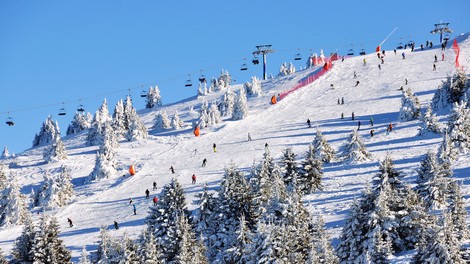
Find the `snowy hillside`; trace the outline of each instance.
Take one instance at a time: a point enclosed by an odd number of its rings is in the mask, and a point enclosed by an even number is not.
[[[271,97],[291,88],[302,78],[317,69],[306,69],[287,76],[270,79],[262,82],[263,95],[256,97],[248,97],[248,117],[233,122],[230,117],[223,117],[223,122],[203,129],[199,137],[194,136],[191,124],[200,118],[197,112],[204,100],[209,103],[221,100],[228,89],[187,99],[178,103],[137,111],[150,133],[148,138],[130,142],[121,139],[117,151],[118,171],[115,177],[89,183],[85,181],[94,168],[98,146],[86,146],[87,131],[61,138],[67,150],[68,160],[45,164],[43,157],[44,147],[32,148],[12,158],[1,160],[3,164],[9,164],[11,174],[18,179],[21,192],[28,195],[42,185],[45,173],[56,173],[63,164],[70,169],[75,195],[68,205],[47,211],[58,219],[60,227],[60,237],[72,252],[72,261],[78,261],[84,245],[89,253],[96,250],[101,226],[107,226],[112,236],[122,236],[126,233],[131,238],[136,239],[145,227],[149,207],[153,205],[152,198],[159,195],[163,186],[175,177],[184,189],[188,209],[193,212],[199,208],[195,201],[205,182],[211,191],[218,191],[225,168],[232,163],[248,175],[253,165],[259,165],[265,152],[265,143],[269,146],[270,153],[276,162],[280,160],[286,148],[292,148],[299,162],[303,160],[319,128],[330,145],[340,154],[340,150],[352,131],[361,122],[359,132],[372,156],[371,160],[358,163],[349,163],[339,158],[330,163],[324,163],[323,190],[304,196],[304,204],[313,216],[322,215],[334,247],[338,245],[341,231],[349,214],[353,200],[360,197],[379,170],[379,163],[389,154],[404,177],[405,182],[415,185],[420,162],[429,150],[437,151],[442,141],[442,135],[432,134],[417,137],[422,121],[399,121],[402,94],[400,87],[409,88],[417,95],[423,109],[430,105],[433,96],[442,81],[455,73],[455,54],[449,44],[447,49],[441,53],[440,47],[412,52],[408,49],[404,50],[407,59],[402,59],[401,50],[395,53],[387,49],[383,65],[375,53],[335,61],[331,70],[314,82],[290,94],[274,105],[270,104]],[[460,184],[467,212],[470,211],[470,156],[462,153],[452,165],[454,176]],[[187,126],[180,130],[155,131],[150,129],[154,124],[155,117],[162,109],[171,117],[177,111]],[[15,239],[21,234],[22,226],[0,227],[0,247],[10,258]],[[470,53],[470,39],[465,38],[460,44],[460,63],[468,72]],[[409,251],[393,257],[392,263],[408,263],[415,251]],[[451,108],[436,113],[440,123],[446,124]],[[137,174],[130,177],[127,171],[131,163],[137,166]],[[33,207],[34,218],[38,220],[42,207]],[[244,85],[230,85],[230,90],[237,93]],[[136,215],[129,201],[130,196],[136,206]],[[439,58],[434,72],[433,67],[435,54]],[[197,184],[191,184],[193,174],[197,175]],[[120,230],[114,230],[113,222],[119,222]],[[150,190],[150,199],[145,198],[145,189]],[[387,128],[391,122],[394,131],[387,133]],[[72,219],[74,226],[70,228],[66,218]],[[202,167],[203,158],[207,158],[207,165]],[[152,184],[155,180],[158,188],[154,191]],[[311,129],[306,124],[307,119],[311,120]],[[174,166],[175,174],[171,173],[170,166]],[[115,105],[108,105],[110,112]],[[343,98],[345,104],[337,104]],[[249,132],[252,140],[246,140]],[[218,149],[212,150],[214,142]],[[369,136],[372,128],[375,135]],[[354,111],[355,120],[350,119]],[[443,53],[446,60],[440,60]],[[372,117],[374,125],[369,125]],[[61,124],[64,132],[66,124]],[[466,220],[470,225],[470,216]]]

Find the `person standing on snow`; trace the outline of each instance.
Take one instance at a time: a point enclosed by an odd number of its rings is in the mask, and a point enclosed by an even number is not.
[[[373,117],[370,117],[370,124],[372,127],[374,123],[373,122]]]
[[[216,144],[214,142],[213,147],[214,154],[216,151]]]
[[[157,188],[157,184],[154,180],[153,185],[153,190],[156,190]]]
[[[67,218],[67,220],[69,224],[70,227],[73,227],[73,224],[71,219],[69,218]]]
[[[311,123],[310,119],[307,119],[307,124],[310,129],[311,127]]]
[[[170,166],[170,170],[172,173],[173,175],[175,172],[175,171],[173,167],[174,166]]]
[[[406,59],[405,52],[402,52],[402,58],[404,61],[405,57]]]
[[[341,113],[341,119],[344,119],[344,113]]]
[[[433,71],[437,70],[436,69],[436,64],[434,62],[433,67]]]
[[[434,58],[434,62],[437,62],[437,55],[435,55]]]
[[[341,100],[341,105],[344,105],[344,97],[342,97]]]
[[[114,222],[114,226],[115,230],[118,230],[119,228],[119,226],[117,222],[115,220]]]
[[[374,129],[370,130],[370,137],[373,137],[374,135]]]
[[[132,204],[133,201],[131,197],[129,197],[129,204]]]
[[[208,159],[204,158],[202,163],[202,167],[205,167],[207,162],[207,160]]]
[[[154,196],[153,201],[154,205],[157,205],[158,199],[156,196]]]
[[[355,115],[353,111],[352,114],[352,120],[355,120]]]
[[[443,52],[442,55],[442,61],[444,61],[445,56]]]
[[[136,206],[134,203],[133,206],[134,215],[136,215]]]
[[[196,176],[194,173],[192,176],[192,184],[196,184]]]
[[[248,133],[248,141],[252,141],[251,135],[252,134]]]
[[[145,192],[146,196],[146,199],[149,199],[149,193],[150,193],[148,189],[147,188]]]
[[[358,81],[356,81],[356,83],[354,87],[356,87],[361,83]]]
[[[361,122],[362,121],[358,121],[358,130],[360,130]]]

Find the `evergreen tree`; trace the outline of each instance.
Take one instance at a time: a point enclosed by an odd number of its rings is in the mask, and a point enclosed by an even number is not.
[[[231,76],[228,71],[221,70],[221,74],[218,79],[218,83],[219,89],[227,88],[231,83]]]
[[[449,179],[444,176],[443,170],[439,163],[438,163],[436,155],[432,152],[428,152],[427,156],[421,163],[421,168],[418,172],[418,176],[417,185],[418,192],[422,197],[427,207],[432,210],[441,209],[445,208],[447,206],[448,186],[450,182]]]
[[[430,132],[437,134],[441,134],[442,129],[441,126],[438,121],[436,115],[433,114],[432,111],[431,107],[428,107],[425,113],[422,118],[422,124],[420,128],[419,129],[419,133],[418,135],[422,136]]]
[[[24,226],[21,234],[15,241],[14,247],[12,251],[12,256],[13,254],[15,260],[20,263],[32,263],[34,259],[34,255],[32,250],[34,245],[35,236],[36,234],[35,227],[33,223],[31,213],[27,212],[24,223]]]
[[[133,107],[128,110],[126,117],[127,115],[128,129],[126,135],[125,135],[127,140],[130,141],[142,139],[144,139],[148,137],[147,129],[143,123],[140,119],[135,110]]]
[[[310,228],[312,235],[312,245],[311,247],[314,252],[309,251],[309,259],[315,256],[316,262],[315,263],[333,264],[337,264],[339,261],[337,257],[333,248],[330,243],[328,234],[326,233],[325,226],[322,216],[318,216],[317,220],[313,223],[312,223]]]
[[[7,186],[10,181],[10,171],[6,165],[0,163],[0,198],[2,198],[2,194],[1,194],[4,189],[6,189]]]
[[[451,220],[453,227],[453,234],[455,238],[462,242],[470,237],[470,231],[466,222],[467,216],[468,215],[465,206],[459,184],[454,181],[449,184],[449,212]]]
[[[170,121],[167,116],[166,111],[161,111],[155,118],[154,122],[154,126],[151,128],[158,131],[169,129],[171,128],[171,124]]]
[[[455,160],[457,151],[453,148],[452,142],[446,129],[444,129],[443,136],[443,140],[440,146],[439,145],[437,156],[439,160],[443,165],[444,169],[450,169],[451,163]]]
[[[362,138],[359,134],[355,128],[349,136],[348,140],[343,146],[343,155],[347,162],[362,162],[371,159],[371,155],[367,150],[362,140]]]
[[[63,165],[61,168],[60,174],[54,175],[46,174],[44,177],[45,181],[43,186],[37,193],[35,199],[35,206],[44,206],[44,208],[49,209],[60,207],[66,205],[71,198],[74,194],[73,190],[73,186],[71,182],[71,178],[69,170]]]
[[[222,102],[223,108],[222,106],[221,112],[222,116],[232,116],[233,114],[234,107],[235,101],[235,94],[229,89],[228,88],[226,92],[224,95]]]
[[[207,112],[207,124],[208,126],[218,124],[222,122],[221,115],[216,103],[215,102],[211,104],[210,107]],[[202,118],[202,115],[201,116]]]
[[[60,132],[59,128],[58,123],[53,121],[52,116],[48,116],[48,118],[43,123],[39,133],[35,135],[35,137],[33,141],[33,147],[42,146],[56,141],[56,139],[60,137]]]
[[[10,154],[7,147],[5,146],[1,156],[0,158],[2,159],[6,159],[6,158],[10,157]]]
[[[146,99],[146,106],[144,106],[148,109],[153,108],[156,106],[162,106],[162,99],[160,93],[160,91],[157,85],[155,85],[155,87],[150,86]]]
[[[317,190],[322,190],[323,186],[321,182],[323,175],[323,163],[321,159],[316,155],[315,150],[311,143],[309,146],[309,151],[308,151],[305,159],[302,163],[298,181],[301,189],[304,194],[308,194],[312,193]]]
[[[110,124],[112,120],[110,114],[109,116],[109,112],[106,99],[105,98],[102,104],[99,109],[95,112],[88,135],[87,136],[87,143],[90,145],[99,145],[103,143],[104,139],[104,131],[108,123],[109,124]]]
[[[17,177],[10,177],[9,181],[6,185],[4,189],[0,188],[0,227],[5,226],[15,225],[22,224],[26,220],[27,216],[27,206],[25,202],[26,199],[24,195],[20,193],[20,188],[17,181]]]
[[[105,129],[104,134],[104,141],[101,145],[96,157],[95,167],[87,179],[88,182],[105,178],[109,178],[115,175],[117,171],[116,172],[117,163],[115,159],[116,153],[114,149],[116,148],[118,144],[114,133],[110,125],[108,124]]]
[[[261,81],[255,76],[254,75],[251,79],[251,84],[250,82],[246,82],[244,85],[244,90],[245,88],[246,94],[250,97],[258,97],[262,95],[263,94],[262,90]]]
[[[75,134],[82,131],[90,128],[92,119],[91,115],[87,112],[86,114],[82,112],[77,111],[67,129],[66,134],[67,135]]]
[[[186,208],[185,197],[181,186],[174,177],[170,182],[164,186],[160,196],[159,202],[156,205],[149,208],[149,213],[146,219],[147,224],[150,232],[152,232],[156,240],[157,244],[161,245],[162,253],[165,260],[169,262],[174,261],[176,256],[180,249],[180,243],[182,238],[182,234],[178,232],[179,218],[183,215],[189,215]]]
[[[317,130],[315,138],[312,143],[314,150],[314,156],[320,159],[324,162],[327,163],[331,162],[334,158],[335,156],[335,152],[331,146],[328,143],[326,139],[323,135],[321,131],[317,128]]]
[[[232,115],[232,120],[239,120],[244,119],[248,115],[248,111],[247,98],[244,89],[240,89],[239,94],[234,103]]]
[[[123,99],[119,100],[115,106],[112,118],[112,125],[113,129],[115,132],[116,136],[120,138],[125,136],[127,130],[125,122],[124,104],[122,100]]]
[[[464,71],[458,70],[452,77],[448,77],[439,87],[433,97],[432,102],[432,108],[437,111],[445,108],[449,105],[460,102],[465,96],[468,91],[469,86],[467,77]]]
[[[43,157],[46,162],[48,163],[61,161],[67,159],[67,155],[65,147],[60,137],[58,137],[55,141],[51,142],[51,145],[47,148],[44,149]]]
[[[5,257],[2,249],[0,247],[0,264],[7,264],[8,262]]]
[[[139,245],[138,252],[139,258],[142,263],[155,264],[163,264],[162,256],[160,251],[160,247],[155,243],[155,239],[152,233],[148,229],[144,229],[143,233],[142,233]]]
[[[207,183],[205,183],[202,192],[196,194],[197,199],[195,203],[199,205],[199,208],[196,212],[193,218],[193,221],[195,228],[196,233],[213,233],[208,229],[212,226],[210,222],[215,211],[216,201],[214,197],[213,198],[213,193],[209,193]]]
[[[198,88],[198,95],[201,96],[207,95],[208,93],[207,87],[205,82],[200,82]]]
[[[198,259],[198,263],[208,263],[204,254],[205,250],[197,248],[201,245],[197,243],[194,232],[193,232],[186,216],[186,215],[182,214],[178,220],[178,232],[181,236],[181,239],[179,243],[179,249],[174,259],[174,263],[181,263],[181,264],[193,262],[195,258]]]
[[[407,90],[403,90],[403,96],[401,100],[401,104],[402,104],[400,111],[400,120],[405,121],[415,120],[416,119],[420,117],[421,111],[421,107],[418,98],[415,93],[414,95],[409,87]]]
[[[79,260],[78,264],[91,264],[91,261],[89,260],[88,253],[85,246],[83,246],[82,249],[81,257],[80,258],[80,262]]]
[[[247,225],[243,214],[240,219],[239,229],[235,233],[236,239],[231,248],[227,249],[227,263],[243,263],[243,257],[247,254],[247,250],[251,243],[252,243],[251,239],[252,235],[250,230]]]
[[[100,228],[99,237],[97,248],[97,250],[95,254],[95,261],[92,262],[101,263],[98,261],[102,261],[107,259],[110,253],[112,241],[108,231],[106,227],[105,226],[101,226]]]
[[[171,126],[173,130],[178,130],[185,126],[185,125],[182,119],[181,120],[177,111],[176,111],[171,121]]]
[[[283,157],[281,162],[283,166],[282,169],[284,173],[283,174],[283,180],[286,187],[291,190],[297,190],[298,186],[299,171],[299,167],[297,163],[295,161],[296,155],[293,153],[292,148],[288,148],[284,150],[283,151]]]
[[[466,153],[469,148],[470,150],[470,111],[463,103],[459,104],[455,103],[449,118],[448,131],[450,139],[454,148],[464,153]]]
[[[31,251],[33,255],[33,263],[71,263],[71,254],[69,250],[64,246],[62,240],[58,239],[59,233],[59,226],[57,221],[55,217],[49,217],[44,212],[40,219],[40,223],[36,228],[32,250]]]

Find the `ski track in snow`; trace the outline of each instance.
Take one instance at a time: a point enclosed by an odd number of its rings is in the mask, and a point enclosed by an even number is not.
[[[282,150],[291,146],[300,163],[315,135],[317,126],[335,150],[339,150],[349,134],[361,120],[360,132],[368,149],[373,155],[372,161],[356,164],[348,164],[339,160],[324,165],[324,190],[305,196],[305,204],[313,215],[322,214],[334,245],[337,241],[352,201],[360,196],[378,170],[379,161],[389,152],[407,182],[413,183],[420,160],[428,149],[436,149],[441,141],[440,135],[421,137],[416,136],[421,121],[398,122],[401,94],[399,90],[407,78],[412,91],[417,94],[422,106],[427,106],[441,81],[454,72],[455,53],[450,47],[444,52],[446,60],[437,62],[437,71],[432,71],[435,53],[440,58],[440,48],[411,53],[409,49],[405,51],[406,59],[402,61],[401,52],[386,51],[385,62],[378,70],[379,61],[375,53],[334,62],[334,67],[315,82],[290,94],[275,105],[269,105],[271,96],[291,88],[299,80],[316,69],[307,69],[288,76],[263,81],[263,95],[256,98],[248,98],[249,114],[245,120],[233,121],[226,117],[221,124],[202,129],[199,137],[194,137],[189,126],[178,131],[150,132],[149,139],[133,142],[121,141],[117,153],[119,169],[115,177],[97,182],[84,184],[84,180],[93,170],[97,146],[84,146],[84,133],[64,138],[69,160],[59,163],[45,164],[42,158],[43,147],[28,150],[18,155],[15,160],[9,159],[4,163],[15,162],[12,171],[18,178],[23,192],[28,194],[42,183],[45,171],[59,168],[63,163],[71,168],[75,193],[73,200],[66,206],[48,212],[56,216],[61,226],[61,237],[68,248],[72,250],[73,261],[77,261],[83,245],[90,251],[95,250],[100,226],[107,226],[115,237],[126,233],[132,238],[137,238],[144,227],[148,207],[152,204],[151,200],[172,177],[176,177],[185,190],[188,209],[193,210],[197,208],[193,201],[205,182],[213,190],[217,190],[225,167],[232,162],[247,174],[252,166],[261,162],[265,143],[269,144],[272,156],[277,160],[282,156]],[[197,117],[188,112],[190,108],[199,109],[203,97],[209,103],[220,99],[226,90],[215,93],[196,97],[156,109],[138,111],[146,126],[151,128],[155,115],[161,110],[166,110],[170,117],[177,111],[188,125]],[[462,190],[466,204],[470,208],[470,157],[462,155],[455,165],[454,175],[463,183]],[[15,239],[21,232],[21,226],[0,229],[0,247],[9,255]],[[470,51],[470,39],[461,43],[460,63],[467,68]],[[395,257],[393,263],[408,263],[413,252]],[[134,162],[139,170],[135,176],[128,176],[127,169]],[[389,135],[385,134],[386,126],[390,123],[394,124],[394,131]],[[129,196],[137,206],[137,215],[134,215]],[[194,172],[197,176],[197,184],[191,185],[191,176]],[[68,227],[67,218],[71,218],[75,224],[73,228]],[[232,91],[237,92],[243,85],[230,86]],[[112,221],[118,221],[120,230],[114,230]],[[345,105],[338,105],[336,100],[344,97]],[[306,126],[307,117],[312,121],[312,129]],[[145,198],[145,189],[150,189],[150,199]],[[201,167],[204,157],[208,160],[207,167]],[[373,139],[369,135],[370,129],[376,130]],[[212,143],[217,143],[217,153],[212,150]],[[440,122],[447,121],[446,116],[439,115]],[[369,119],[372,115],[375,126],[370,126]],[[154,180],[158,186],[158,190],[152,190]],[[253,141],[247,141],[247,133],[251,134]],[[170,166],[174,166],[175,174],[171,175]],[[353,71],[357,71],[358,79],[353,78]],[[351,120],[352,111],[356,116],[356,120]],[[359,87],[354,87],[356,80],[360,81]],[[367,65],[363,66],[363,58],[367,59]],[[344,112],[344,119],[339,118]],[[41,210],[35,207],[34,212]]]

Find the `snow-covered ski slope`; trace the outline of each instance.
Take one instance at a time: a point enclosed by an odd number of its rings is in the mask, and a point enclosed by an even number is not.
[[[400,86],[409,87],[418,95],[422,106],[427,106],[441,81],[455,72],[454,64],[455,53],[450,47],[444,52],[446,60],[441,62],[441,47],[411,53],[410,49],[405,49],[406,59],[402,59],[401,52],[386,51],[385,63],[378,68],[380,62],[375,53],[334,61],[332,70],[313,83],[290,94],[275,105],[269,104],[271,96],[291,88],[300,79],[316,69],[307,69],[286,77],[271,79],[263,82],[264,95],[248,99],[249,113],[248,118],[238,121],[226,120],[220,124],[201,130],[201,136],[195,138],[190,127],[178,131],[152,132],[148,139],[132,142],[121,141],[116,153],[121,171],[113,178],[87,184],[83,182],[94,167],[97,146],[90,147],[85,145],[86,132],[64,138],[68,155],[68,161],[45,164],[42,157],[43,147],[28,150],[13,159],[6,159],[4,163],[15,162],[11,170],[19,180],[23,193],[27,194],[40,186],[47,171],[59,168],[63,163],[71,169],[76,196],[68,205],[49,212],[57,217],[61,225],[61,237],[72,252],[74,261],[78,260],[83,244],[89,252],[95,250],[100,226],[109,226],[113,235],[120,236],[125,232],[135,239],[143,229],[147,210],[152,203],[151,199],[145,199],[145,190],[150,189],[150,198],[159,194],[161,187],[175,176],[184,187],[189,209],[193,210],[197,208],[193,201],[205,182],[214,190],[218,188],[224,167],[232,162],[248,174],[252,165],[260,163],[267,142],[273,156],[277,159],[281,157],[283,149],[291,147],[299,160],[303,158],[319,127],[328,141],[337,151],[361,120],[360,132],[368,149],[373,155],[373,161],[356,164],[348,164],[339,160],[324,166],[324,190],[305,197],[305,204],[313,215],[322,214],[335,245],[351,203],[364,190],[378,170],[378,162],[389,152],[407,182],[414,183],[419,162],[430,148],[436,150],[442,139],[439,135],[421,137],[417,136],[420,121],[398,122],[401,95]],[[139,112],[147,127],[151,128],[155,115],[161,110],[166,110],[170,117],[177,111],[187,124],[199,117],[189,109],[193,108],[197,111],[203,100],[210,102],[221,99],[225,91],[187,99],[167,106]],[[454,176],[462,182],[462,190],[468,210],[470,206],[470,155],[462,155],[455,164]],[[9,255],[15,239],[21,232],[21,226],[0,229],[0,247]],[[468,70],[470,54],[470,39],[466,38],[461,43],[460,63]],[[122,177],[133,162],[139,170],[135,176]],[[399,256],[394,259],[395,263],[407,263],[408,256]],[[137,206],[137,216],[129,204],[129,196]],[[393,132],[387,136],[386,127],[391,122],[394,126]],[[440,122],[447,122],[447,113],[442,113],[438,116]],[[191,176],[194,172],[197,176],[197,185],[191,185]],[[112,228],[113,221],[120,223],[120,229],[116,231]],[[437,70],[433,71],[434,55],[438,57]],[[229,88],[237,92],[243,85],[234,85]],[[158,191],[151,190],[153,181],[158,183]],[[74,221],[73,229],[68,226],[67,217]],[[306,119],[312,120],[312,128],[307,128]],[[337,99],[344,98],[344,105],[337,105]],[[208,160],[206,167],[200,167],[204,158]],[[212,150],[213,142],[217,144],[217,153]],[[371,128],[375,130],[374,138],[369,136]],[[369,123],[370,116],[375,121],[372,128]],[[170,166],[175,168],[175,174],[171,175]],[[353,111],[356,117],[355,121],[350,120]],[[247,141],[248,132],[254,140]],[[353,79],[354,70],[359,77]],[[110,112],[115,107],[109,103]],[[362,65],[364,57],[368,64]],[[67,124],[61,124],[64,131]],[[356,80],[361,82],[355,87]],[[405,77],[409,83],[405,86]],[[339,118],[344,112],[344,119]],[[36,131],[31,131],[32,138]],[[34,212],[41,210],[35,207]]]

